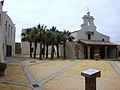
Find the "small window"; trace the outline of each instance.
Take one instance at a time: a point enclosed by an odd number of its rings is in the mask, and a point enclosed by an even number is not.
[[[11,29],[10,31],[10,26],[9,24],[8,31],[8,37],[10,37]]]
[[[11,37],[12,35],[13,31],[12,33],[13,29],[11,25]]]
[[[6,21],[5,25],[5,29],[7,32],[7,22],[9,21]]]
[[[1,17],[1,13],[0,16],[0,26],[1,24],[1,20],[2,22]]]
[[[102,38],[102,41],[104,41],[104,38]]]
[[[7,36],[5,36],[5,45],[7,45]]]
[[[91,34],[88,34],[88,40],[91,40]]]

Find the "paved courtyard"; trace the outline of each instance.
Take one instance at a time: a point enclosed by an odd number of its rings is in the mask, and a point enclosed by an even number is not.
[[[7,60],[8,66],[7,72],[5,77],[0,78],[0,90],[85,90],[84,87],[85,86],[84,82],[85,78],[82,76],[81,75],[81,71],[91,68],[102,70],[101,71],[102,74],[101,77],[97,79],[97,90],[120,90],[120,61],[109,61],[101,60],[97,61],[93,60],[38,60],[27,58],[18,58],[11,60]]]

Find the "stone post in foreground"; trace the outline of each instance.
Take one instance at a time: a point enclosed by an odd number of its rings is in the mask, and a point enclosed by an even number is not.
[[[99,70],[93,69],[89,69],[84,71],[83,72],[82,70],[81,75],[85,77],[85,90],[96,90],[96,78],[101,76],[101,71]]]

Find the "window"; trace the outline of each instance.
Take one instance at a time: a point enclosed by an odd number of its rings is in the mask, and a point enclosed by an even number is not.
[[[12,31],[13,31],[13,27],[11,26],[11,37],[13,32]]]
[[[15,29],[14,31],[14,40],[15,38]]]
[[[11,33],[10,29],[10,25],[9,24],[8,31],[8,37],[10,37],[10,31]]]
[[[88,34],[88,40],[91,40],[91,34]]]
[[[88,18],[88,26],[90,26],[90,20]]]
[[[1,17],[1,13],[0,15],[0,23],[1,25],[2,18]]]
[[[102,38],[102,41],[104,41],[104,38]]]
[[[7,45],[7,36],[5,36],[5,45]]]
[[[5,30],[7,33],[7,22],[9,21],[6,21],[5,26]]]
[[[90,26],[90,22],[88,22],[88,26]]]

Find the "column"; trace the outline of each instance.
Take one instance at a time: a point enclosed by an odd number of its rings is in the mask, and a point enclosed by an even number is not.
[[[118,58],[118,52],[119,54],[118,50],[118,47],[116,45],[116,58]]]
[[[88,53],[87,51],[88,55],[88,59],[90,59],[90,46],[88,46],[87,49]]]
[[[105,59],[109,58],[107,56],[107,49],[108,47],[106,45],[105,50]]]

